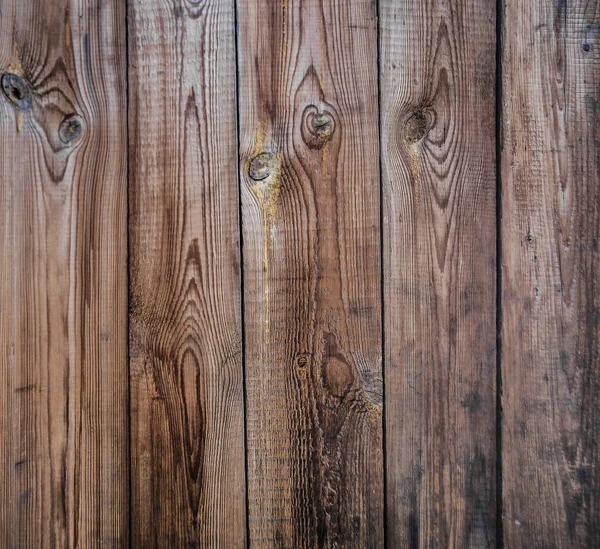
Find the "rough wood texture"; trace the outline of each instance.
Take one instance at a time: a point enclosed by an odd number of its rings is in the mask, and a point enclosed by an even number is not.
[[[249,522],[251,548],[383,547],[382,412],[378,141],[377,130],[376,5],[369,0],[284,1],[242,0],[238,2],[240,87],[241,159],[245,282]]]
[[[387,539],[389,547],[439,548],[495,547],[495,388],[496,366],[495,291],[495,175],[494,168],[495,4],[491,1],[445,1],[403,2],[381,1],[381,115],[383,178],[384,290],[387,504]]]
[[[7,549],[27,548],[86,547],[122,548],[128,546],[127,328],[126,183],[125,16],[122,1],[1,0],[0,7],[0,73],[10,72],[2,81],[4,93],[0,92],[0,435],[0,546]]]
[[[172,4],[157,0],[133,0],[130,4],[130,146],[131,164],[130,207],[131,308],[130,329],[132,446],[132,537],[134,547],[239,548],[245,545],[246,532],[245,517],[244,442],[238,204],[233,1],[227,0],[204,2],[185,0]]]
[[[506,4],[503,17],[502,154],[502,273],[503,341],[502,365],[503,387],[503,492],[506,547],[531,549],[600,547],[600,293],[599,285],[600,261],[600,93],[600,5],[597,1],[550,2],[517,0]]]

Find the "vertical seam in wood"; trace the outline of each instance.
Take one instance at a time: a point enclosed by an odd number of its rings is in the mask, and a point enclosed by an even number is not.
[[[127,297],[127,314],[126,323],[127,339],[126,349],[127,371],[127,402],[126,406],[127,414],[127,448],[129,465],[128,470],[128,505],[127,509],[128,515],[127,519],[128,529],[128,548],[132,549],[132,539],[133,535],[132,526],[132,479],[133,469],[132,464],[131,409],[131,376],[130,353],[130,277],[130,218],[130,149],[130,86],[129,75],[130,59],[129,36],[129,0],[125,0],[125,12],[124,17],[125,21],[125,53],[126,57],[125,64],[126,110],[126,132],[127,154],[126,177],[126,209],[127,213],[126,228],[127,232],[126,245],[126,255],[127,267],[126,271]]]
[[[382,440],[383,462],[383,546],[387,548],[387,458],[386,435],[386,395],[385,372],[385,314],[384,269],[384,238],[383,229],[384,225],[383,202],[384,197],[383,188],[383,172],[381,102],[381,24],[380,15],[381,11],[380,0],[376,1],[376,16],[377,20],[376,29],[377,51],[377,117],[379,146],[378,144],[379,162],[379,215],[380,249],[380,276],[381,354],[382,400]]]
[[[502,400],[502,196],[501,159],[502,145],[501,141],[502,107],[502,48],[503,0],[496,0],[496,100],[495,142],[496,164],[496,548],[504,549],[503,512],[502,457],[502,423],[503,419]]]
[[[239,238],[240,286],[240,310],[241,320],[240,324],[243,402],[244,457],[246,526],[246,547],[250,547],[249,494],[248,484],[249,480],[248,467],[248,445],[247,406],[248,400],[246,378],[246,345],[245,322],[245,293],[243,243],[243,229],[242,224],[243,220],[240,170],[239,166],[240,160],[240,137],[241,133],[240,114],[240,100],[239,96],[240,82],[240,70],[238,50],[239,43],[238,36],[238,0],[232,0],[234,16],[234,47],[235,69],[235,93],[236,115],[236,176],[238,191],[238,216]]]

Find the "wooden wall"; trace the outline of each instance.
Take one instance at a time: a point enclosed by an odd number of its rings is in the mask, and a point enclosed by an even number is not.
[[[375,549],[596,548],[600,541],[600,1],[585,0],[0,0],[0,548]]]

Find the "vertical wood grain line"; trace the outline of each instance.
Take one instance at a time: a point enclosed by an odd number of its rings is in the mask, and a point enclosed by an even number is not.
[[[495,91],[496,95],[495,112],[495,144],[496,192],[496,331],[496,515],[495,519],[496,529],[496,549],[504,549],[504,527],[502,517],[502,423],[503,419],[502,400],[502,222],[502,184],[501,155],[502,151],[501,130],[502,106],[502,28],[503,14],[502,10],[503,0],[496,0],[496,80]]]
[[[126,132],[127,154],[126,187],[127,205],[126,203],[127,223],[126,251],[127,261],[127,315],[126,324],[127,334],[130,334],[131,288],[130,229],[131,215],[129,198],[130,194],[130,113],[130,82],[129,78],[130,64],[130,41],[129,16],[130,0],[125,0],[125,11],[124,15],[125,23],[125,51],[126,115]],[[128,453],[127,457],[129,465],[128,486],[128,549],[133,549],[132,528],[132,508],[133,504],[132,491],[132,451],[131,406],[131,373],[130,338],[127,337],[127,436],[128,443],[127,447]]]
[[[381,338],[382,358],[381,362],[382,378],[382,392],[383,396],[382,409],[382,436],[383,458],[383,545],[387,549],[388,515],[387,509],[388,502],[387,463],[388,458],[387,449],[387,430],[385,418],[386,408],[386,340],[385,317],[385,268],[384,239],[384,208],[383,165],[382,107],[381,65],[381,0],[377,0],[376,4],[377,30],[377,113],[379,148],[379,218],[380,240],[380,284],[381,290],[380,294],[381,312]]]
[[[241,297],[240,301],[241,317],[242,363],[243,397],[244,435],[244,464],[245,486],[246,524],[246,537],[245,546],[249,548],[250,542],[249,501],[248,478],[248,434],[247,413],[248,401],[246,371],[246,339],[245,286],[244,250],[242,201],[241,182],[238,165],[240,156],[240,137],[241,133],[240,120],[240,78],[239,55],[239,45],[238,0],[233,0],[234,18],[234,44],[235,66],[236,96],[236,130],[237,134],[236,147],[236,173],[238,189],[238,218],[240,245],[240,277]]]

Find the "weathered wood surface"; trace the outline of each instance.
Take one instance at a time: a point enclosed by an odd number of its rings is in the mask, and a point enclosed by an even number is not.
[[[238,2],[240,164],[243,216],[247,398],[248,484],[250,546],[254,548],[383,547],[383,485],[379,201],[379,163],[377,111],[376,5],[370,1],[271,1],[242,0]]]
[[[122,1],[1,0],[0,7],[0,72],[3,76],[0,107],[0,548],[123,547],[128,545],[127,322],[126,89],[125,16]]]
[[[600,5],[596,1],[550,2],[519,0],[505,3],[503,16],[502,95],[502,287],[503,467],[503,494],[505,545],[511,548],[600,548],[600,254],[599,249],[600,227],[600,43],[599,39]]]
[[[391,0],[0,0],[0,549],[100,548],[305,549],[455,548],[576,549],[600,547],[600,129],[600,1]]]
[[[403,2],[381,1],[381,116],[383,187],[383,254],[386,415],[387,542],[389,547],[439,548],[495,547],[495,389],[496,367],[495,284],[495,79],[495,3],[491,1],[469,2]]]
[[[245,546],[246,525],[239,237],[233,1],[227,0],[204,2],[185,1],[171,5],[158,0],[134,0],[129,4],[130,82],[130,299],[132,483],[132,538],[134,547],[236,548]]]

